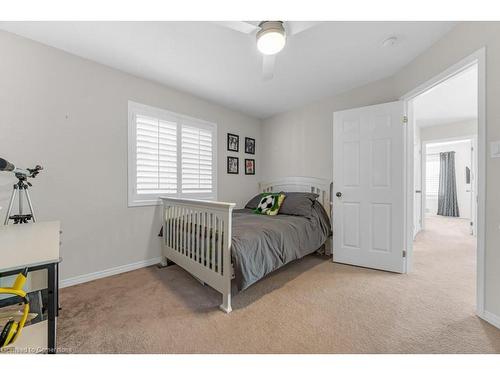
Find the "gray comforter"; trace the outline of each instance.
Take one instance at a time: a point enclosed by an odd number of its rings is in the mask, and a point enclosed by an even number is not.
[[[255,214],[249,209],[235,210],[233,214],[232,251],[232,257],[235,273],[235,279],[238,290],[243,290],[273,271],[292,261],[303,257],[319,249],[331,233],[330,222],[322,206],[316,201],[313,206],[310,217],[286,215],[281,214],[273,216]]]

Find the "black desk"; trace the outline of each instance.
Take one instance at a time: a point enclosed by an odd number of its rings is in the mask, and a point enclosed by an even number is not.
[[[34,271],[46,269],[48,274],[48,284],[47,286],[48,294],[47,319],[49,324],[47,324],[48,330],[47,334],[48,339],[47,348],[49,354],[55,354],[57,351],[57,339],[56,335],[57,325],[57,319],[59,307],[59,282],[58,267],[61,259],[49,261],[23,266],[17,269],[11,269],[3,271],[0,270],[0,277],[4,277],[18,274],[26,268],[28,268],[28,273]]]

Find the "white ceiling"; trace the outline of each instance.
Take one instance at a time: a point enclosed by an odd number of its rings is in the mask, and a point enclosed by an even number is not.
[[[262,81],[262,57],[256,49],[255,36],[242,34],[210,22],[0,22],[0,28],[138,76],[144,77],[260,118],[264,118],[319,99],[326,96],[337,94],[392,75],[439,39],[454,26],[456,22],[322,22],[299,34],[288,38],[286,47],[277,56],[274,79],[270,81]],[[390,36],[398,36],[398,42],[394,47],[382,48],[382,42]]]
[[[478,76],[477,65],[474,66],[434,87],[423,94],[415,98],[414,103],[414,114],[416,119],[417,125],[423,127],[434,126],[471,120],[477,118],[478,84]]]

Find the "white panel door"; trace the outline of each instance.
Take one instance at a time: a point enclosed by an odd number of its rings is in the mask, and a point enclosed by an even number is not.
[[[396,272],[405,272],[405,262],[403,251],[405,242],[404,231],[404,131],[403,118],[404,112],[403,101],[389,103],[347,110],[334,113],[333,147],[334,151],[333,159],[334,163],[333,180],[334,184],[333,209],[334,240],[333,259],[336,262]]]

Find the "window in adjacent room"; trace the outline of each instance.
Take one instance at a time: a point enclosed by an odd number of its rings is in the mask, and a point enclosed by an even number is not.
[[[426,195],[430,197],[438,197],[439,184],[440,164],[440,157],[438,152],[433,154],[428,154],[426,157]]]
[[[160,109],[132,102],[129,102],[129,123],[128,128],[129,142],[128,173],[129,171],[128,206],[154,205],[159,203],[159,196],[213,200],[217,200],[216,181],[216,124]]]

